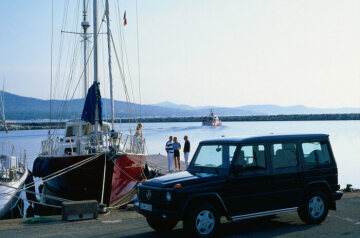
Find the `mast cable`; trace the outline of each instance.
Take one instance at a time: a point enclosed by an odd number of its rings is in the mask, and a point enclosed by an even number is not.
[[[50,72],[50,105],[50,123],[51,125],[52,117],[52,92],[53,74],[53,21],[54,23],[53,18],[54,14],[53,7],[53,0],[52,0],[51,5],[52,16],[51,17],[51,49]],[[49,131],[50,133],[50,130]]]
[[[139,91],[139,95],[140,113],[140,123],[142,120],[142,110],[141,93],[141,76],[140,61],[140,57],[139,36],[139,28],[138,11],[138,0],[136,0],[136,21],[137,39],[137,52],[138,60],[137,58],[138,64],[138,71]]]

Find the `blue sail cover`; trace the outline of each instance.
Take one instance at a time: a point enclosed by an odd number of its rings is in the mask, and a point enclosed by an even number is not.
[[[92,86],[89,88],[87,96],[85,102],[83,110],[81,119],[84,121],[91,123],[93,126],[95,123],[95,117],[96,107],[98,107],[98,112],[99,124],[102,125],[102,103],[100,91],[98,82],[94,82]]]

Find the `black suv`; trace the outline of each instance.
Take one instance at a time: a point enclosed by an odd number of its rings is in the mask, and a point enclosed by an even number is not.
[[[338,183],[338,171],[327,134],[306,134],[304,135],[277,135],[243,138],[227,138],[201,141],[187,171],[171,174],[146,181],[138,186],[138,197],[139,201],[136,205],[139,212],[145,216],[149,225],[157,231],[165,231],[173,228],[179,220],[183,220],[184,229],[191,233],[201,237],[209,237],[215,234],[219,227],[221,215],[232,221],[276,214],[287,212],[297,211],[300,217],[305,223],[314,224],[321,223],[326,217],[329,209],[336,209],[336,201],[342,197]]]

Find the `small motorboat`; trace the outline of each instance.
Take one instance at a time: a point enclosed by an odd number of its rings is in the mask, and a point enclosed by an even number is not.
[[[21,191],[24,185],[26,179],[28,175],[28,172],[26,164],[26,158],[24,155],[24,159],[20,159],[19,157],[10,155],[0,155],[0,219],[2,218],[18,204],[20,196]]]

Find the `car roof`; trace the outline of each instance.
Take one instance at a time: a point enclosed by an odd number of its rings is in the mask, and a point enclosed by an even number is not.
[[[266,135],[262,136],[246,137],[232,137],[215,139],[205,140],[199,143],[204,144],[225,143],[253,143],[264,142],[281,141],[285,141],[306,140],[321,140],[328,139],[329,135],[327,134],[290,134],[286,135]]]

